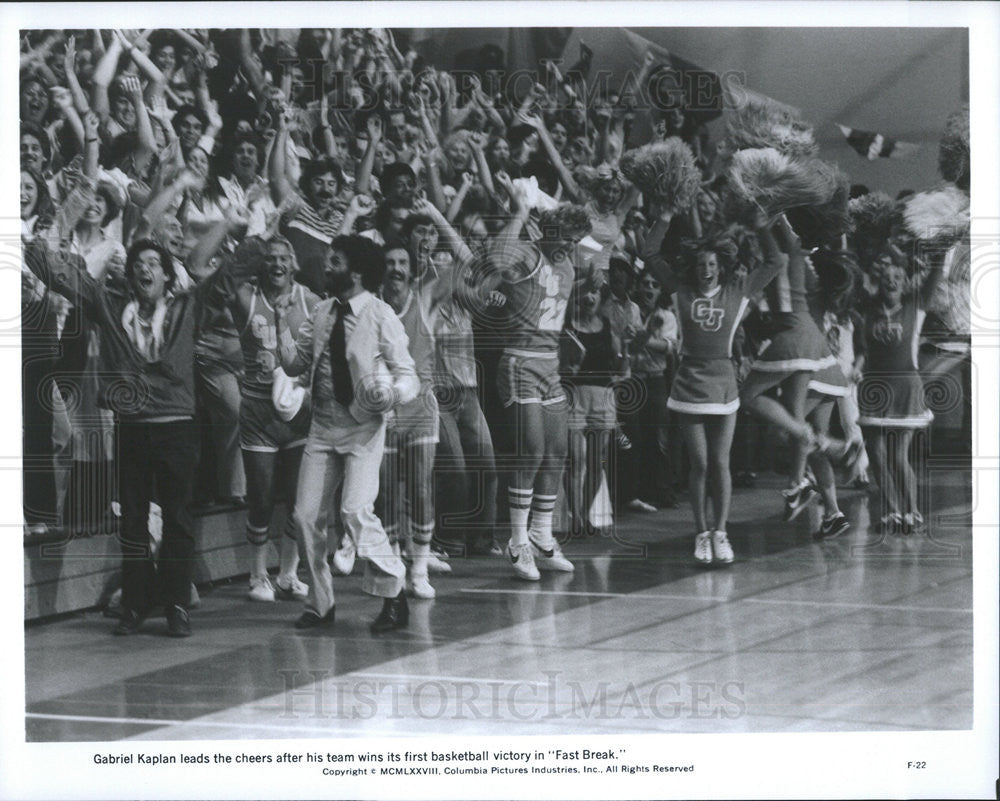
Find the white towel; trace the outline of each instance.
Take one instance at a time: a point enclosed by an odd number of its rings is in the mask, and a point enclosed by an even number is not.
[[[272,373],[273,382],[272,389],[272,403],[279,417],[286,422],[291,421],[299,412],[304,402],[306,390],[293,379],[286,374],[279,365]]]

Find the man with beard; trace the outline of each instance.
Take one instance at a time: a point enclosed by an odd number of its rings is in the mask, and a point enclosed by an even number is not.
[[[414,400],[420,387],[402,326],[391,307],[371,294],[380,284],[385,262],[381,248],[360,236],[337,236],[328,247],[324,275],[328,298],[316,305],[313,318],[305,322],[294,339],[288,327],[286,304],[275,307],[280,363],[290,377],[306,374],[312,390],[313,418],[302,461],[296,499],[296,513],[311,577],[308,602],[295,628],[307,629],[333,625],[335,606],[331,572],[327,560],[327,530],[330,508],[338,486],[342,486],[340,513],[345,532],[366,564],[363,591],[384,598],[383,609],[371,627],[373,634],[406,627],[409,613],[404,590],[405,568],[399,556],[394,553],[374,509],[385,442],[386,415],[394,406]]]
[[[298,281],[320,296],[326,292],[326,265],[329,246],[340,230],[343,217],[336,204],[336,199],[343,186],[343,175],[337,163],[329,158],[320,158],[304,164],[299,181],[299,191],[302,201],[292,219],[284,225],[283,233],[292,244],[299,267]],[[275,205],[280,206],[296,191],[289,182],[286,171],[290,112],[286,106],[277,117],[277,133],[270,157],[268,172],[270,189]]]

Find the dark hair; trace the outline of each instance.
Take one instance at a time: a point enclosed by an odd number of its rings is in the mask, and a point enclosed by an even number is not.
[[[131,281],[137,259],[140,253],[149,250],[157,252],[160,257],[162,268],[167,278],[166,282],[167,288],[172,288],[176,280],[176,274],[172,257],[165,247],[150,239],[140,239],[133,243],[127,252],[124,271],[127,280]]]
[[[45,130],[38,124],[28,121],[21,122],[19,140],[25,135],[29,135],[38,140],[42,150],[45,166],[51,162],[51,144],[48,136]]]
[[[621,271],[627,278],[626,290],[631,289],[634,284],[635,274],[632,264],[626,259],[619,256],[612,256],[609,260],[609,274],[615,271]]]
[[[394,162],[387,165],[383,168],[380,182],[384,195],[387,191],[391,183],[400,177],[407,176],[416,181],[416,175],[412,168],[404,162]]]
[[[47,183],[40,172],[33,167],[21,166],[21,172],[27,173],[35,183],[37,195],[33,213],[37,217],[33,232],[42,230],[51,226],[55,216],[55,209]]]
[[[338,188],[338,192],[344,185],[344,180],[343,173],[339,165],[334,159],[327,157],[306,161],[303,166],[299,182],[299,186],[300,190],[306,193],[310,183],[314,178],[328,173],[332,174],[337,182]]]
[[[403,250],[408,252],[406,241],[400,237],[394,236],[387,240],[382,247],[385,254],[393,250]]]
[[[106,211],[101,223],[101,227],[104,228],[120,214],[122,210],[122,204],[117,193],[112,185],[105,181],[100,181],[97,186],[95,194],[101,196],[105,199],[106,207]]]
[[[226,155],[226,161],[231,164],[233,158],[239,146],[245,143],[249,143],[254,146],[257,156],[257,171],[259,171],[263,163],[264,146],[259,136],[253,132],[243,132],[237,131],[232,136],[229,142]]]
[[[154,31],[149,38],[149,48],[150,56],[157,51],[169,46],[175,50],[175,57],[181,45],[179,36],[174,31],[166,29]]]
[[[384,249],[368,238],[353,234],[351,235],[340,235],[334,238],[330,244],[330,249],[344,254],[348,265],[348,270],[361,276],[362,286],[369,291],[376,291],[382,283],[385,267]]]
[[[434,225],[433,219],[429,215],[422,213],[415,213],[409,215],[404,221],[401,228],[400,234],[404,242],[409,242],[410,238],[415,227],[419,225]]]
[[[208,128],[208,120],[205,114],[196,106],[190,104],[186,104],[178,108],[171,119],[171,123],[175,131],[179,134],[179,128],[181,120],[187,116],[194,116],[202,125],[203,131]]]
[[[853,300],[856,286],[859,282],[861,272],[854,255],[850,251],[819,248],[810,254],[809,258],[816,272],[819,288],[818,297],[819,303],[823,310],[841,314],[849,310]]]
[[[734,271],[737,254],[737,247],[733,239],[726,235],[718,235],[711,238],[683,239],[681,243],[680,262],[682,280],[690,286],[697,286],[696,272],[698,256],[703,253],[715,253],[720,270],[720,284],[726,284],[730,279]]]

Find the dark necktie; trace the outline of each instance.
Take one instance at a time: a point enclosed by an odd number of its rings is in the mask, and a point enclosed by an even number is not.
[[[346,408],[350,405],[354,397],[352,382],[346,354],[345,318],[350,312],[350,306],[344,302],[337,305],[337,314],[330,338],[330,355],[334,397],[336,401]]]

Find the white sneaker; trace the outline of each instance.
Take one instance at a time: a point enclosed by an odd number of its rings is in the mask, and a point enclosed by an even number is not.
[[[406,582],[406,587],[408,594],[417,599],[431,600],[435,598],[436,594],[434,589],[430,584],[427,575],[413,574],[408,574]]]
[[[726,531],[714,531],[712,534],[712,549],[716,560],[727,564],[734,562],[734,553],[728,540]]]
[[[451,566],[438,555],[431,551],[426,558],[428,572],[432,573],[447,574],[452,572]]]
[[[712,561],[712,552],[711,531],[704,531],[697,535],[695,545],[694,558],[698,561],[704,564],[710,564]]]
[[[339,549],[334,553],[332,561],[334,569],[341,575],[350,575],[354,567],[356,556],[356,549],[353,542],[350,537],[345,536]]]
[[[540,575],[534,561],[533,550],[530,543],[526,543],[513,548],[508,544],[506,551],[507,556],[511,563],[517,577],[525,580],[536,581],[540,580]]]
[[[248,597],[251,601],[266,602],[275,602],[275,594],[274,589],[267,576],[251,576]]]
[[[649,513],[657,512],[657,507],[656,507],[637,498],[629,502],[626,507],[628,510]]]
[[[309,586],[300,580],[296,574],[279,575],[275,582],[276,593],[284,599],[307,600],[309,592]]]
[[[564,572],[574,572],[574,566],[562,553],[558,543],[553,540],[550,544],[549,548],[543,548],[529,536],[533,551],[534,561],[536,565],[540,570]]]

